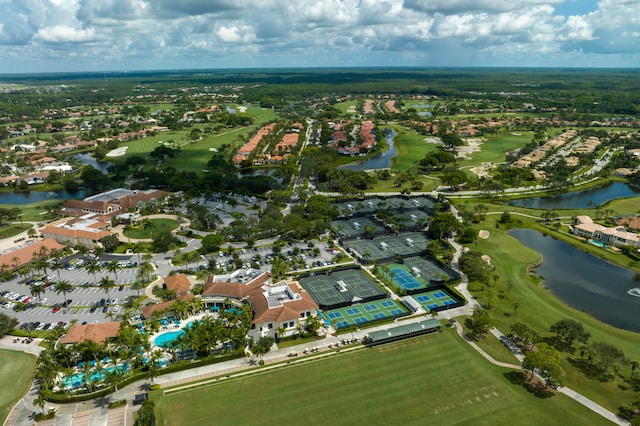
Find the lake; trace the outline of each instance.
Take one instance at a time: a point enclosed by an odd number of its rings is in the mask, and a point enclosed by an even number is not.
[[[89,165],[95,168],[105,174],[109,173],[108,172],[108,167],[113,163],[109,162],[100,162],[95,159],[91,154],[87,153],[82,153],[78,154],[75,154],[74,157],[78,162],[84,165]]]
[[[640,297],[633,295],[640,290],[640,282],[636,281],[634,271],[613,265],[597,257],[579,250],[566,242],[554,239],[539,232],[527,229],[510,230],[510,234],[523,244],[542,254],[544,260],[541,266],[536,269],[536,273],[544,278],[544,283],[554,295],[571,307],[588,313],[599,320],[618,328],[640,332]]]
[[[585,190],[557,195],[514,200],[508,202],[509,205],[528,208],[550,210],[561,209],[590,208],[602,205],[614,199],[631,197],[640,195],[640,187],[630,185],[624,182],[614,182]]]
[[[0,204],[19,205],[27,204],[44,201],[63,200],[69,199],[84,198],[92,194],[88,191],[80,190],[71,192],[66,190],[58,190],[56,191],[43,192],[37,191],[30,191],[26,193],[16,193],[12,192],[8,193],[0,193]]]
[[[388,149],[378,155],[360,163],[349,164],[339,167],[339,169],[345,169],[357,171],[372,170],[390,168],[392,163],[391,159],[398,155],[394,143],[394,139],[398,133],[390,129],[384,129],[384,134],[388,147]]]

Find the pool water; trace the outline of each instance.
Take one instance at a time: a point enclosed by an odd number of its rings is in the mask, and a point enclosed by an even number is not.
[[[590,240],[590,242],[591,244],[599,247],[605,248],[609,247],[607,245],[601,242],[593,240]]]
[[[66,376],[62,378],[61,382],[64,387],[72,387],[74,388],[82,386],[85,382],[83,378],[85,377],[85,373],[78,373],[70,376]],[[117,370],[122,373],[126,372],[128,368],[127,364],[123,364],[115,368],[115,366],[103,369],[101,372],[95,372],[90,376],[89,381],[93,382],[98,380],[101,381],[105,379],[105,374],[113,372]]]
[[[154,344],[159,347],[168,347],[169,343],[177,339],[181,335],[185,333],[183,329],[182,330],[169,332],[164,333],[155,338]]]

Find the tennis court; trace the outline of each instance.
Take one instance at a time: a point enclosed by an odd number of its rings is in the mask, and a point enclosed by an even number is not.
[[[406,308],[391,298],[387,298],[378,300],[351,305],[351,306],[325,311],[323,314],[337,330],[352,326],[359,326],[370,322],[375,321],[400,317],[408,314]]]
[[[369,218],[363,217],[359,217],[346,220],[335,220],[331,222],[331,226],[335,233],[341,238],[345,238],[347,239],[360,237],[365,234],[365,228],[372,231],[372,234],[384,233],[386,231],[384,227]]]
[[[426,309],[424,310],[430,311],[435,309],[452,305],[456,304],[458,301],[450,295],[445,292],[445,290],[433,290],[411,296]]]
[[[417,232],[412,232],[408,233],[402,233],[397,236],[391,235],[386,235],[377,237],[372,240],[356,240],[347,242],[344,246],[357,253],[360,257],[375,260],[390,258],[399,255],[404,256],[418,254],[424,250],[430,240],[424,234]]]
[[[432,285],[419,276],[414,276],[406,266],[396,263],[377,268],[377,272],[393,283],[392,287],[396,286],[409,292],[416,292],[416,290],[426,289]]]
[[[438,284],[447,281],[455,280],[459,278],[455,272],[444,268],[431,260],[421,257],[411,257],[403,259],[403,264],[410,270],[415,267],[421,272],[421,276],[424,280],[434,284]]]
[[[299,281],[302,286],[319,306],[324,309],[331,309],[332,307],[343,306],[356,302],[369,300],[383,297],[386,293],[377,284],[372,281],[362,272],[358,269],[348,269],[327,274],[302,277]]]

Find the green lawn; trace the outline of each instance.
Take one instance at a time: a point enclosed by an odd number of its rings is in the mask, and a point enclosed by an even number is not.
[[[357,100],[354,100],[350,101],[338,103],[332,106],[344,113],[346,113],[349,108],[353,107],[357,107],[359,101]]]
[[[0,380],[3,384],[0,388],[0,424],[4,424],[5,421],[10,412],[11,408],[29,389],[35,370],[36,356],[22,352],[0,349]]]
[[[517,382],[522,373],[492,366],[451,330],[349,353],[345,353],[300,365],[287,366],[261,374],[224,381],[191,391],[163,396],[158,391],[154,396],[158,424],[220,425],[254,424],[275,425],[304,423],[329,425],[376,424],[426,424],[449,425],[457,424],[496,425],[517,423],[526,425],[607,424],[607,421],[561,394],[545,399],[536,397]]]
[[[571,318],[582,323],[587,331],[591,333],[591,341],[605,341],[620,348],[628,359],[635,360],[640,359],[640,334],[612,327],[597,320],[585,313],[572,309],[538,284],[540,280],[527,274],[528,265],[540,261],[541,257],[537,252],[521,244],[503,229],[496,229],[494,225],[497,216],[487,216],[485,223],[475,226],[479,229],[489,230],[491,234],[487,240],[480,239],[470,247],[490,256],[495,269],[492,273],[499,277],[495,289],[498,296],[491,311],[495,324],[502,331],[508,334],[511,324],[519,320],[528,323],[543,336],[549,336],[549,327],[560,319]],[[570,354],[563,354],[562,366],[565,371],[564,381],[567,386],[571,387],[613,411],[621,404],[628,404],[632,399],[632,393],[620,387],[629,387],[618,377],[614,381],[605,383],[590,379],[569,364]],[[483,304],[484,294],[478,285],[470,284],[470,290]],[[507,280],[511,280],[514,284],[513,290],[507,292]],[[515,302],[520,303],[517,313],[517,317],[513,315]],[[621,374],[629,376],[628,366]],[[578,352],[574,357],[580,358]]]
[[[394,142],[398,155],[392,161],[392,168],[395,170],[405,171],[409,169],[418,161],[423,158],[427,153],[438,149],[436,144],[424,142],[425,136],[419,134],[413,130],[397,125],[386,125],[382,127],[389,127],[399,133]]]
[[[486,137],[481,146],[481,150],[470,155],[472,159],[462,161],[460,166],[474,166],[479,165],[484,162],[505,162],[506,153],[522,147],[531,141],[533,135],[528,132],[519,132],[515,133],[501,133],[497,135],[491,135]]]
[[[127,237],[139,239],[145,239],[152,238],[152,236],[161,230],[166,228],[170,231],[177,229],[179,225],[178,221],[171,219],[150,219],[150,221],[153,226],[149,228],[145,229],[144,225],[142,224],[134,227],[128,228],[123,232]]]

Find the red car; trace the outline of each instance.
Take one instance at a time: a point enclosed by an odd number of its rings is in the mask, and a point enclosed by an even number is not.
[[[59,306],[57,306],[52,309],[52,313],[56,313],[62,308]]]

